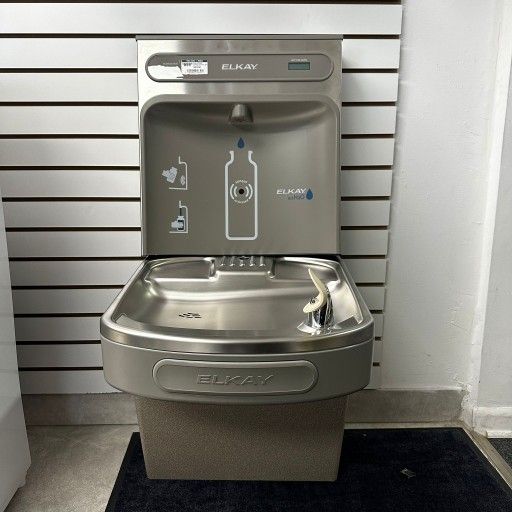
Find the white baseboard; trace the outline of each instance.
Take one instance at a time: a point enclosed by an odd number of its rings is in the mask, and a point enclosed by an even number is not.
[[[472,426],[474,430],[481,434],[491,438],[496,437],[512,437],[512,407],[474,407],[472,414]]]
[[[462,395],[461,390],[363,390],[350,396],[345,420],[349,423],[452,422],[460,419]],[[112,393],[110,394],[61,395],[23,395],[23,402],[27,425],[70,425],[105,424],[137,424],[137,419],[132,397],[124,393]]]

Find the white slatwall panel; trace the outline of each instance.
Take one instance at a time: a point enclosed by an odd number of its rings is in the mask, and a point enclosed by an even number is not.
[[[375,323],[375,335],[376,337],[380,337],[382,336],[383,328],[383,323],[384,315],[380,313],[373,313],[373,315]]]
[[[112,69],[120,68],[125,69],[131,68],[136,70],[137,62],[137,53],[136,42],[134,38],[95,38],[85,39],[78,37],[71,38],[8,38],[0,40],[0,68],[18,69],[22,68],[45,69],[55,68],[60,69],[70,68],[75,69],[99,69],[103,68]],[[21,54],[24,58],[20,59]]]
[[[140,227],[140,201],[128,202],[67,201],[58,202],[46,201],[35,201],[30,203],[28,208],[26,202],[5,202],[4,211],[7,228],[36,227],[56,227],[60,228],[77,227]]]
[[[343,102],[396,102],[398,94],[398,73],[344,73],[342,78]]]
[[[55,227],[59,228],[76,227],[140,227],[140,201],[31,201],[29,209],[25,201],[8,201],[4,206],[6,228],[37,227]],[[384,226],[388,225],[390,204],[388,200],[372,200],[366,201],[361,200],[357,201],[341,201],[341,226]]]
[[[106,231],[66,232],[44,232],[31,231],[27,232],[8,232],[7,236],[10,258],[29,258],[98,257],[136,257],[141,255],[141,237],[139,232]],[[342,230],[341,237],[342,255],[347,256],[357,256],[368,255],[375,256],[387,254],[388,242],[388,232],[384,230],[368,230]]]
[[[10,258],[55,258],[72,257],[76,258],[85,257],[141,257],[141,236],[139,231],[112,231],[58,232],[42,232],[32,231],[30,232],[7,232],[7,239]],[[357,247],[357,243],[362,244],[363,240],[351,240],[352,247]]]
[[[384,283],[386,279],[386,275],[387,263],[385,259],[378,258],[380,259],[345,259],[345,263],[354,281],[359,284],[372,283]]]
[[[77,370],[49,371],[42,370],[38,371],[20,371],[20,383],[23,394],[65,394],[88,393],[106,393],[117,392],[117,390],[108,385],[103,376],[102,370]]]
[[[96,341],[100,339],[100,316],[91,316],[73,317],[55,316],[53,317],[19,317],[15,319],[16,338],[18,342],[47,342],[51,343],[60,342],[66,342],[79,340]]]
[[[86,170],[81,169],[76,171],[66,170],[0,170],[0,187],[4,198],[49,198],[64,197],[73,198],[77,197],[140,198],[140,176],[138,170],[104,170],[100,169]],[[381,196],[389,196],[391,192],[392,170],[361,170],[353,171],[347,170],[341,172],[341,189],[344,197]]]
[[[119,288],[87,288],[83,289],[13,289],[13,306],[16,314],[60,314],[103,313],[120,291]]]
[[[0,73],[0,96],[4,102],[137,102],[137,87],[136,74],[115,72],[109,73],[41,73],[30,75],[30,81],[27,81],[27,73]],[[360,73],[352,72],[343,74],[343,98],[345,102],[394,102],[397,98],[398,74],[393,72],[385,73]]]
[[[0,170],[0,187],[3,198],[58,198],[62,197],[73,198],[85,197],[90,198],[101,198],[105,197],[114,198],[140,198],[140,174],[138,170],[110,170],[94,169],[92,170],[5,170]],[[361,185],[354,182],[354,186],[347,184],[350,189],[358,189]]]
[[[68,134],[77,135],[84,134],[103,135],[107,134],[128,135],[138,135],[138,107],[129,105],[121,106],[36,106],[32,106],[0,107],[0,134],[14,135],[19,134]],[[383,126],[390,120],[382,119]]]
[[[360,285],[359,289],[367,305],[370,310],[384,310],[385,288],[382,286],[374,286]]]
[[[0,106],[0,135],[29,135],[44,134],[67,135],[138,135],[138,108],[132,105],[114,106],[105,105],[99,106],[23,106]],[[342,108],[342,133],[347,135],[384,134],[393,134],[395,130],[396,114],[396,106],[353,106]]]
[[[373,362],[376,363],[380,363],[382,359],[383,342],[380,340],[375,340],[374,344],[373,357]]]
[[[139,161],[138,152],[138,140],[134,139],[100,138],[102,139],[76,138],[25,138],[23,139],[0,139],[0,150],[3,166],[9,167],[20,166],[28,167],[41,166],[58,166],[69,167],[73,166],[126,167],[137,166]],[[341,162],[343,166],[365,166],[388,165],[393,164],[394,138],[350,138],[342,140],[342,153]]]
[[[351,138],[342,140],[342,151],[341,162],[343,166],[377,166],[381,165],[391,166],[393,162],[394,150],[394,138]]]
[[[350,4],[122,4],[0,4],[1,32],[15,37],[0,37],[0,183],[4,195],[17,334],[22,388],[25,393],[115,392],[104,380],[100,367],[99,317],[138,266],[141,251],[137,123],[136,47],[134,33],[212,33],[229,33],[235,25],[240,33],[345,33],[343,49],[342,173],[342,252],[348,267],[374,315],[376,337],[382,336],[391,188],[400,46],[400,35],[401,5],[356,3]],[[380,366],[373,367],[371,387],[379,387]],[[376,341],[374,363],[381,362],[382,341]]]
[[[84,139],[38,138],[28,139],[0,139],[0,155],[2,155],[2,164],[9,167],[20,166],[28,167],[41,166],[61,166],[65,167],[78,166],[110,166],[123,167],[138,166],[139,161],[138,152],[138,139]]]
[[[388,248],[388,234],[387,230],[350,230],[341,232],[341,244],[343,256],[380,255],[386,255]]]
[[[390,206],[390,202],[387,200],[356,200],[352,201],[341,201],[341,226],[387,226],[389,222]],[[8,225],[6,216],[6,225]]]
[[[395,133],[396,121],[396,106],[352,106],[352,107],[342,107],[342,135],[383,134],[391,134]],[[0,109],[0,118],[2,115],[2,109]],[[0,123],[0,130],[3,128]]]
[[[140,260],[110,260],[89,261],[74,260],[76,261],[14,261],[10,262],[11,280],[13,286],[81,286],[108,285],[119,286],[125,284],[141,264]],[[371,272],[370,268],[365,272],[364,266],[358,270],[366,279]],[[385,260],[356,260],[359,264],[380,262]],[[381,274],[383,269],[375,267],[373,271],[373,275]],[[383,282],[383,280],[375,280],[369,282]]]
[[[55,68],[60,69],[71,68],[92,69],[136,69],[136,41],[132,38],[93,38],[87,40],[76,38],[7,38],[0,41],[0,68],[18,69],[22,68],[45,69]],[[346,39],[343,46],[343,69],[397,69],[399,64],[399,51],[400,41],[396,39],[383,40],[367,39]],[[19,55],[25,55],[21,61]]]
[[[26,73],[0,73],[0,96],[4,102],[137,102],[137,85],[135,73],[114,73],[39,73],[31,74],[28,81]]]
[[[0,5],[0,19],[8,21],[2,23],[2,31],[7,34],[85,34],[234,34],[372,34],[401,34],[401,5],[368,5],[355,3],[338,5],[294,4],[292,9],[286,4],[209,4],[180,3],[170,4],[160,3],[108,4],[43,4],[34,3],[22,5],[8,4]]]
[[[18,346],[18,366],[21,368],[49,368],[102,367],[101,344],[58,344],[24,345]]]
[[[355,197],[384,196],[391,196],[392,170],[358,170],[354,171],[346,170],[341,173],[341,188],[343,197]],[[2,183],[2,176],[0,172],[0,187],[4,190]]]

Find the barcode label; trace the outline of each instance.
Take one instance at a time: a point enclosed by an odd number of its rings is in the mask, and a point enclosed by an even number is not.
[[[181,71],[183,75],[204,75],[208,74],[208,60],[189,60],[181,60]]]

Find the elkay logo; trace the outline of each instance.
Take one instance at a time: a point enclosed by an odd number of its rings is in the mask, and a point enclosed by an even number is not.
[[[309,188],[278,188],[276,191],[276,196],[284,198],[291,200],[302,200],[304,199],[309,200],[313,200],[313,191]]]
[[[199,374],[197,377],[197,383],[205,385],[219,385],[230,386],[228,385],[243,386],[247,385],[262,386],[267,385],[274,376],[273,374],[265,376],[255,375],[239,376],[241,375],[231,376],[228,375],[224,377],[213,374]]]
[[[258,64],[253,64],[248,63],[244,64],[222,64],[222,70],[246,70],[255,71],[258,66]]]

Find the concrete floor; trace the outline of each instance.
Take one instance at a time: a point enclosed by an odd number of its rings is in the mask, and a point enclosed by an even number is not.
[[[17,491],[6,512],[104,512],[131,434],[138,427],[131,425],[121,426],[94,426],[28,427],[28,433],[32,464],[27,475],[26,485]]]
[[[118,426],[101,425],[97,426],[60,426],[28,427],[28,433],[32,463],[27,475],[26,485],[17,492],[5,512],[104,512],[130,437],[132,432],[139,429],[136,425],[124,425]],[[483,453],[499,472],[508,484],[512,487],[512,470],[504,461],[488,440],[476,434],[467,432]],[[446,423],[440,424],[400,423],[402,424],[349,424],[348,428],[400,428],[446,426],[461,426]]]

